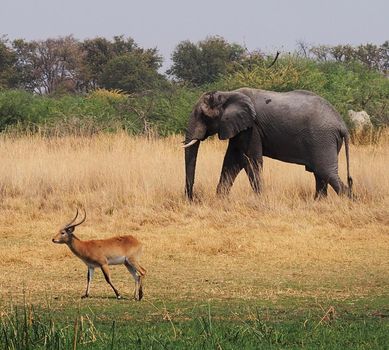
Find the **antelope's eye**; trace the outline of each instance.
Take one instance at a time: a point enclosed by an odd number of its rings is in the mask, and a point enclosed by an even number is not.
[[[63,231],[62,230],[61,235],[63,235],[67,232]]]

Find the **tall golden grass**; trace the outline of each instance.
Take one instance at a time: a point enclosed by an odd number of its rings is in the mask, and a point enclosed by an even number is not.
[[[337,197],[331,189],[328,199],[314,202],[314,178],[300,166],[264,159],[264,193],[258,197],[252,193],[244,171],[239,176],[228,199],[218,199],[215,193],[226,143],[218,140],[208,140],[200,146],[195,188],[198,200],[191,205],[184,198],[184,161],[179,136],[163,139],[148,139],[120,134],[86,137],[47,138],[35,136],[13,138],[4,136],[0,139],[0,260],[0,297],[11,295],[15,298],[25,291],[35,299],[43,296],[78,297],[84,289],[86,269],[82,262],[77,260],[66,247],[52,244],[51,238],[59,227],[74,215],[75,207],[86,207],[88,219],[76,232],[80,238],[98,238],[133,233],[145,243],[143,263],[149,272],[146,282],[146,298],[242,298],[246,299],[273,298],[286,295],[334,297],[345,297],[387,293],[389,284],[389,141],[383,136],[379,144],[351,147],[351,169],[356,197],[354,201]],[[124,268],[113,268],[112,279],[120,290],[131,294],[130,277]],[[97,273],[90,294],[98,296],[112,295],[111,290]],[[342,148],[339,162],[341,178],[345,179],[345,156]]]

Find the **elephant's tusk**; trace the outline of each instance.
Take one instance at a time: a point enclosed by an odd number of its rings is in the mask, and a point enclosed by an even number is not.
[[[192,146],[194,144],[198,141],[200,140],[194,139],[192,140],[188,143],[180,147],[186,148]]]

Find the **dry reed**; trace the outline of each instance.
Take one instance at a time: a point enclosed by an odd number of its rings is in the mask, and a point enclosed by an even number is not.
[[[187,203],[183,195],[184,177],[183,151],[179,146],[181,138],[152,139],[116,134],[84,137],[45,138],[34,136],[20,138],[2,137],[0,141],[0,259],[0,296],[21,296],[24,288],[33,299],[46,295],[64,298],[80,296],[84,288],[86,269],[64,246],[54,246],[49,240],[62,223],[71,218],[78,205],[87,208],[88,221],[75,232],[82,238],[95,238],[130,233],[139,237],[146,245],[143,262],[149,273],[146,283],[146,298],[235,298],[254,299],[296,295],[300,296],[343,297],[387,293],[389,284],[389,144],[384,137],[379,144],[351,148],[351,170],[355,185],[356,201],[337,197],[331,189],[328,199],[313,201],[314,178],[303,167],[265,159],[263,194],[258,198],[252,193],[244,172],[240,174],[228,199],[217,199],[215,193],[226,143],[211,139],[200,146],[195,188],[198,199],[194,204]],[[130,277],[124,268],[116,267],[112,274],[119,290],[130,293]],[[113,294],[97,273],[90,293],[97,296]],[[339,162],[341,178],[345,179],[345,156],[342,148]]]

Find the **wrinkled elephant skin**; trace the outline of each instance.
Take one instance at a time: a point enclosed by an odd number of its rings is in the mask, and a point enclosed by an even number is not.
[[[314,174],[316,183],[315,199],[326,195],[329,183],[338,194],[346,193],[351,196],[352,181],[349,169],[349,135],[345,124],[338,112],[326,100],[308,91],[299,90],[281,93],[255,89],[244,88],[227,92],[216,91],[203,94],[194,107],[190,117],[185,140],[185,157],[186,179],[185,191],[188,198],[193,200],[193,189],[197,156],[200,142],[215,134],[222,140],[230,139],[225,155],[217,191],[220,196],[228,194],[235,179],[239,172],[244,168],[255,193],[261,193],[261,172],[264,156],[291,163],[304,165],[306,170]],[[338,155],[344,139],[345,143],[347,166],[347,187],[340,179],[338,173]]]

